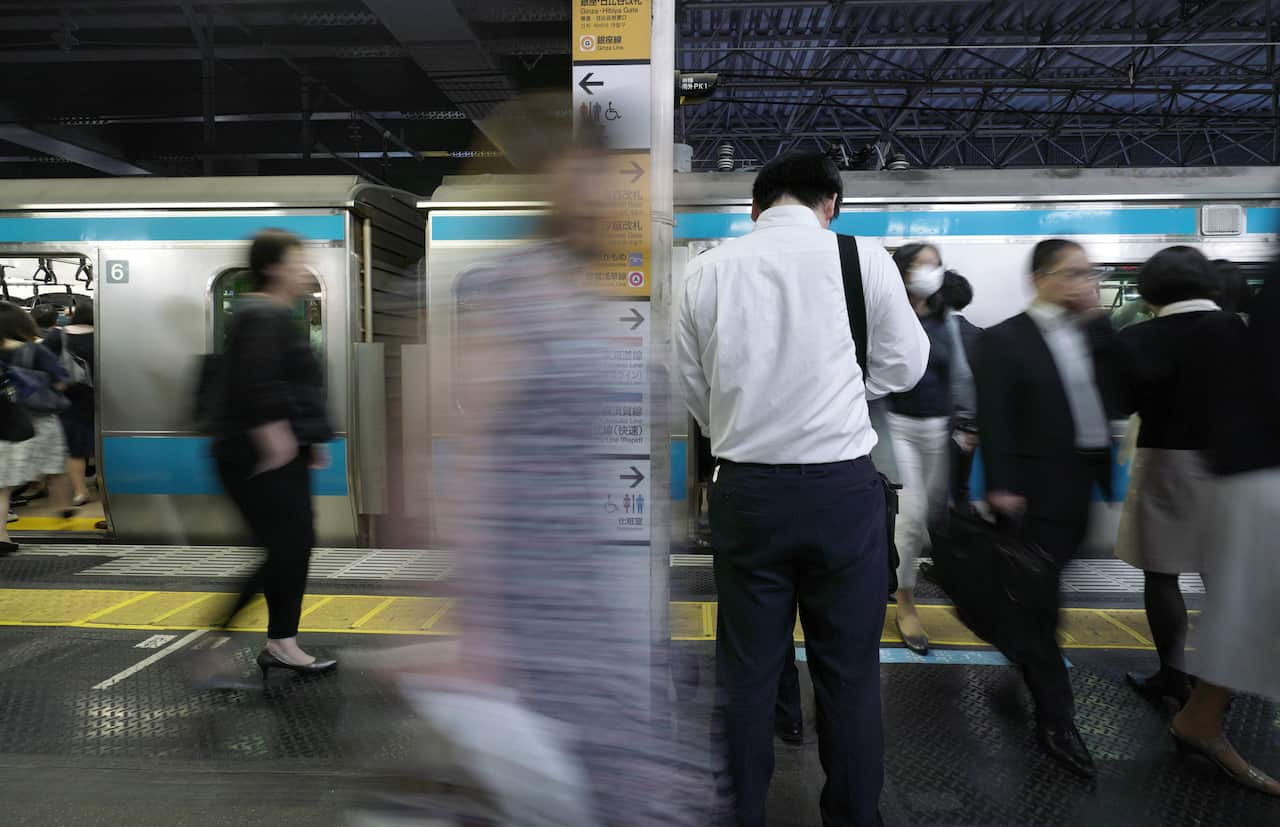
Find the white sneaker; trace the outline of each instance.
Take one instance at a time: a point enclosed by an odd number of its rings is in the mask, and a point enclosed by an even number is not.
[[[14,512],[9,510],[7,518],[7,524],[16,522],[21,518]]]

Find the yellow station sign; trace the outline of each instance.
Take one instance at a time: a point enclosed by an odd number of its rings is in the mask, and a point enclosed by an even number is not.
[[[651,270],[650,157],[647,152],[610,154],[611,170],[606,180],[606,197],[612,208],[602,228],[605,237],[604,252],[594,264],[590,276],[594,289],[611,296],[628,297],[648,297],[651,293]]]
[[[573,28],[574,62],[597,62],[647,60],[651,57],[651,5],[649,0],[572,0],[574,7]]]

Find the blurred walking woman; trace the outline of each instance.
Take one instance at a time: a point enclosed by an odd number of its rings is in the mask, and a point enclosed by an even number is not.
[[[1184,704],[1191,694],[1191,681],[1185,672],[1184,653],[1188,625],[1187,612],[1178,579],[1180,573],[1200,572],[1209,546],[1213,478],[1206,459],[1214,393],[1208,384],[1217,371],[1208,359],[1217,340],[1233,336],[1243,323],[1214,302],[1219,287],[1210,262],[1193,247],[1177,246],[1159,252],[1144,265],[1137,280],[1139,295],[1157,314],[1152,320],[1125,328],[1118,335],[1116,403],[1126,413],[1138,412],[1141,422],[1116,548],[1117,557],[1144,571],[1145,607],[1161,668],[1149,677],[1131,673],[1126,678],[1138,693],[1155,702],[1167,697]]]
[[[1174,720],[1170,731],[1180,753],[1204,757],[1237,783],[1268,795],[1280,796],[1280,784],[1240,756],[1224,735],[1224,721],[1232,692],[1243,692],[1280,700],[1280,660],[1276,656],[1276,640],[1280,633],[1280,558],[1275,537],[1280,520],[1280,380],[1280,265],[1279,261],[1269,270],[1260,293],[1250,303],[1249,326],[1238,326],[1214,342],[1212,378],[1215,406],[1207,424],[1212,433],[1209,456],[1215,477],[1210,508],[1213,517],[1204,568],[1206,599],[1192,639],[1193,648],[1188,655],[1189,671],[1198,678],[1190,699]]]
[[[896,613],[897,630],[908,648],[919,655],[928,653],[928,639],[914,604],[915,564],[928,538],[928,529],[944,516],[949,499],[949,446],[954,430],[970,452],[975,444],[975,393],[972,373],[962,344],[960,330],[943,294],[944,270],[939,250],[931,244],[906,244],[893,255],[914,308],[929,339],[930,349],[926,373],[913,390],[891,396],[889,420],[895,457],[903,486],[899,516],[895,528],[895,542],[900,555]]]
[[[265,555],[264,564],[246,584],[228,619],[228,623],[262,589],[269,612],[268,642],[257,659],[264,676],[273,668],[312,673],[333,670],[337,661],[317,659],[299,648],[297,634],[314,535],[310,470],[328,460],[323,446],[333,435],[324,400],[322,370],[292,312],[297,301],[314,288],[300,239],[281,230],[266,230],[254,237],[249,256],[252,292],[240,298],[228,328],[221,371],[225,393],[214,452],[221,481]]]

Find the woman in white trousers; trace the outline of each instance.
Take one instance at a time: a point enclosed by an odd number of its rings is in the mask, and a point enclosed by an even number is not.
[[[930,340],[930,356],[925,375],[913,390],[890,397],[889,423],[902,488],[895,535],[899,556],[896,622],[900,636],[911,651],[922,655],[928,653],[928,639],[915,605],[916,562],[928,541],[929,528],[944,519],[949,499],[949,442],[954,432],[970,452],[977,439],[963,424],[974,422],[975,396],[972,374],[962,343],[959,327],[941,293],[945,273],[938,248],[928,244],[907,244],[894,253],[911,301]]]

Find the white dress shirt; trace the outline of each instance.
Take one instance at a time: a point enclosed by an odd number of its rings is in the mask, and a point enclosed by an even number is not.
[[[1107,448],[1111,443],[1111,431],[1104,406],[1096,382],[1093,360],[1089,344],[1077,318],[1061,306],[1036,300],[1028,309],[1028,313],[1039,328],[1051,353],[1065,391],[1075,427],[1076,448],[1087,449]]]
[[[858,241],[868,321],[868,382],[865,390],[851,334],[835,233],[823,228],[811,208],[789,204],[764,211],[750,234],[728,242],[692,260],[688,265],[678,344],[678,360],[688,408],[711,441],[713,455],[725,460],[770,464],[810,464],[843,461],[869,455],[878,440],[869,420],[866,401],[913,388],[926,370],[929,340],[908,300],[900,274],[888,253],[876,243]]]

